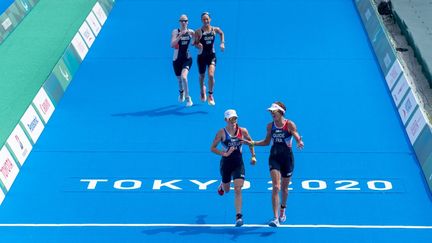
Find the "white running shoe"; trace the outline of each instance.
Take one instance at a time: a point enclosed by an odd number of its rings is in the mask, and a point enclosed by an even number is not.
[[[215,104],[214,98],[212,94],[209,94],[208,99],[208,103],[210,106],[214,106]]]
[[[190,96],[189,96],[187,97],[186,98],[186,107],[191,107],[193,104],[192,100]]]
[[[279,225],[279,220],[276,218],[274,218],[274,219],[270,221],[268,225],[271,227],[278,227]]]
[[[181,103],[185,101],[185,97],[184,92],[182,89],[180,92],[179,90],[179,94],[178,101]]]
[[[235,227],[241,227],[244,223],[242,218],[238,218],[237,220],[236,218]]]
[[[279,221],[280,223],[284,223],[286,220],[285,208],[281,208],[280,210]]]

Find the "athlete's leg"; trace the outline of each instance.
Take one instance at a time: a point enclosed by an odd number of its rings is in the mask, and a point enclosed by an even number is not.
[[[286,178],[282,178],[281,189],[281,204],[282,206],[286,206],[289,191],[288,188],[291,179],[291,177],[288,177]]]
[[[199,74],[200,91],[201,101],[205,102],[206,100],[206,88],[204,82],[205,77],[205,73]]]
[[[179,99],[178,97],[179,102],[183,102],[185,100],[185,96],[184,92],[183,83],[181,76],[176,76],[178,81],[179,93]]]
[[[210,64],[208,70],[208,78],[209,92],[208,90],[209,95],[208,100],[209,98],[209,103],[210,105],[214,105],[215,103],[213,93],[214,91],[215,79],[214,75],[215,71],[215,66],[214,64]]]
[[[202,102],[205,102],[207,100],[206,93],[206,88],[204,83],[206,68],[205,58],[203,56],[199,55],[198,54],[197,61],[199,74],[200,92],[200,98]]]
[[[181,70],[183,71],[182,72],[181,77],[182,85],[184,92],[184,96],[186,100],[186,106],[192,106],[193,104],[192,100],[189,94],[188,81],[187,76],[188,78],[189,69],[185,68]]]
[[[244,179],[240,178],[236,179],[234,179],[234,183],[235,197],[234,203],[236,212],[236,221],[235,226],[238,227],[242,226],[243,224],[242,205],[242,188],[244,183]]]
[[[210,66],[209,64],[208,73],[208,80],[209,88],[209,92],[213,92],[214,91],[215,77],[214,72],[215,74],[215,65],[211,64]]]
[[[283,158],[284,163],[281,163],[281,169],[280,171],[282,176],[281,191],[281,196],[280,213],[279,218],[280,216],[280,221],[285,221],[286,217],[285,214],[285,210],[287,202],[288,194],[289,192],[288,187],[291,180],[292,175],[294,167],[294,159],[293,154],[291,149],[285,152],[284,159]]]
[[[283,176],[281,186],[281,196],[280,209],[279,220],[282,224],[286,219],[286,209],[288,194],[289,192],[288,187],[291,180],[291,177],[288,177],[284,178]]]
[[[237,214],[241,214],[242,208],[242,188],[244,183],[244,179],[242,179],[238,178],[240,179],[235,179],[234,182],[235,200],[234,202],[236,211]]]
[[[224,192],[228,193],[230,190],[230,182],[226,183],[222,183],[222,187],[224,191]]]
[[[272,207],[274,215],[274,218],[278,219],[279,201],[279,193],[281,189],[281,176],[280,171],[274,169],[270,171],[272,182]]]
[[[185,93],[185,97],[188,97],[189,96],[188,81],[187,77],[188,75],[189,70],[185,68],[183,70],[182,68],[181,78],[181,82],[183,89]]]

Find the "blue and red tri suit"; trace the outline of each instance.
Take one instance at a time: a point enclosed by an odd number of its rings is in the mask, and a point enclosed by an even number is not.
[[[237,126],[237,129],[235,135],[231,136],[224,127],[225,139],[221,143],[226,153],[231,147],[235,147],[235,149],[230,155],[226,157],[222,156],[220,163],[220,171],[222,178],[222,183],[227,183],[231,181],[231,178],[235,180],[236,179],[244,179],[245,175],[244,163],[242,156],[242,144],[243,136],[241,128]]]
[[[272,143],[273,143],[270,151],[269,162],[270,171],[274,169],[280,171],[282,177],[286,178],[291,177],[294,169],[294,158],[292,150],[292,141],[293,137],[291,133],[288,128],[288,120],[285,120],[283,127],[277,127],[273,121],[271,132]]]

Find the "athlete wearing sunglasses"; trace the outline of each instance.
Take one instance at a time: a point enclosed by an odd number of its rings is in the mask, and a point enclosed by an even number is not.
[[[193,105],[192,99],[189,94],[188,81],[188,74],[190,69],[192,65],[192,58],[189,52],[189,44],[194,38],[195,34],[193,30],[188,28],[188,17],[185,15],[181,15],[179,20],[180,26],[179,28],[173,30],[171,36],[171,47],[174,48],[173,65],[174,71],[178,81],[179,91],[179,95],[178,99],[180,103],[186,101],[186,106],[189,107]]]

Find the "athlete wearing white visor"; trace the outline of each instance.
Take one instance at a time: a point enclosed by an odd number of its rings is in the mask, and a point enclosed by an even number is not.
[[[297,143],[298,149],[303,149],[304,145],[302,139],[297,130],[295,123],[285,117],[286,109],[285,105],[281,102],[275,102],[266,110],[270,111],[273,121],[267,124],[267,131],[265,139],[250,143],[253,145],[260,146],[268,146],[272,140],[272,145],[269,158],[269,167],[272,180],[272,202],[274,218],[269,222],[269,226],[276,227],[282,222],[286,220],[285,212],[288,195],[288,188],[294,169],[294,158],[292,150],[292,138],[294,137]],[[281,198],[279,197],[279,193],[281,194]]]

